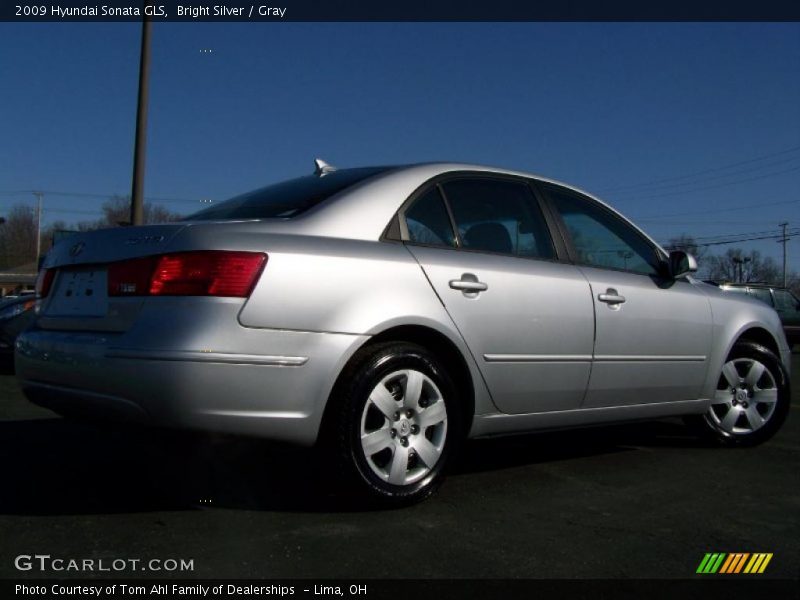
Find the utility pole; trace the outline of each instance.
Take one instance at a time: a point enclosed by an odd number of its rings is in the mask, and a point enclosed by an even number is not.
[[[147,116],[149,85],[150,46],[150,36],[152,21],[145,15],[142,22],[142,30],[140,54],[138,97],[132,186],[130,220],[132,225],[141,225],[143,221],[143,198]]]
[[[783,246],[783,287],[786,288],[787,286],[787,258],[786,245],[789,239],[786,232],[786,229],[788,225],[788,222],[783,222],[778,224],[782,229],[782,236],[779,241]]]
[[[37,264],[37,271],[38,269],[38,263],[41,253],[41,221],[43,198],[44,193],[40,191],[34,191],[33,194],[37,199],[37,217],[36,240],[36,252],[35,261]]]

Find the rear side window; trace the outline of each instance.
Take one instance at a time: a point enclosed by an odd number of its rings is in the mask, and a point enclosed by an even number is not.
[[[788,311],[793,312],[797,310],[798,300],[789,292],[785,290],[774,290],[775,298],[776,310]]]
[[[281,182],[230,199],[188,216],[183,220],[207,220],[289,218],[296,216],[334,195],[368,178],[388,170],[387,167],[336,170],[321,176],[311,175]]]
[[[554,248],[544,218],[528,185],[520,182],[485,178],[466,178],[444,182],[442,187],[453,214],[460,238],[464,249],[497,253],[518,256],[550,259],[554,258]]]
[[[764,288],[750,288],[749,293],[755,298],[765,303],[770,306],[772,306],[772,302],[771,295],[769,290]]]
[[[414,243],[437,246],[455,247],[455,235],[444,203],[438,188],[434,187],[418,198],[405,213],[405,218],[408,231],[409,240]]]

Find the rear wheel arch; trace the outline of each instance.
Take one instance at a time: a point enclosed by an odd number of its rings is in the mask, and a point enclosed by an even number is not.
[[[337,399],[342,388],[350,374],[352,365],[360,361],[365,351],[380,344],[405,342],[419,345],[435,355],[447,372],[456,387],[461,410],[464,436],[470,430],[475,411],[475,389],[473,379],[464,356],[452,340],[440,332],[429,327],[417,325],[402,325],[389,328],[371,337],[359,348],[355,351],[340,372],[331,391],[323,414],[321,431],[319,436],[320,440],[329,433],[329,425],[335,420],[330,416],[338,410]]]

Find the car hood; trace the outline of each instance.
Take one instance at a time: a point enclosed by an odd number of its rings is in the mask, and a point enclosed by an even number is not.
[[[692,282],[709,297],[715,324],[721,324],[733,319],[741,320],[751,326],[760,326],[768,329],[781,345],[785,345],[785,341],[782,324],[778,315],[774,309],[763,302],[747,295],[727,292],[716,286],[695,280]]]

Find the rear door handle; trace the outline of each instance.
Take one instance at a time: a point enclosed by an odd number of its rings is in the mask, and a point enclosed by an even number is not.
[[[618,293],[614,288],[608,288],[605,293],[598,294],[598,300],[605,303],[612,305],[621,304],[626,302],[626,298]]]
[[[470,273],[463,273],[460,279],[449,280],[449,287],[456,290],[459,290],[465,293],[476,293],[485,291],[489,288],[487,284],[479,281],[475,275]]]

